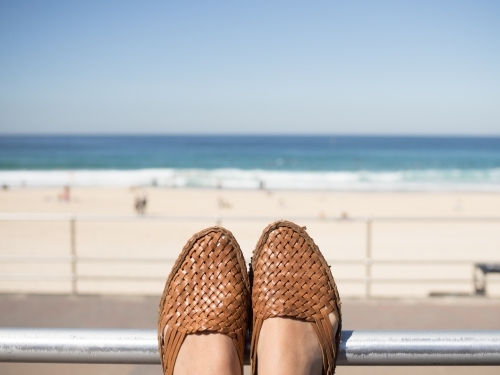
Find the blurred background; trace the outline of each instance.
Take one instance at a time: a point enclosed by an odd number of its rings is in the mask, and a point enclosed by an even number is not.
[[[38,327],[112,327],[155,328],[157,303],[172,264],[190,235],[208,226],[221,225],[234,232],[248,261],[263,228],[273,220],[286,219],[305,225],[331,266],[345,305],[346,329],[500,329],[500,69],[500,5],[494,1],[443,1],[257,2],[249,4],[226,2],[32,1],[0,1],[0,307],[0,325]],[[161,373],[155,366],[92,366],[0,364],[0,373],[40,372]],[[364,369],[338,368],[339,373],[362,373]],[[477,372],[493,373],[493,368],[478,368]],[[400,368],[372,370],[397,373]],[[425,369],[411,368],[416,375]]]

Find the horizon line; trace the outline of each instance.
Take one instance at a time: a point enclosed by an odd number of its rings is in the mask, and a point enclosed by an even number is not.
[[[368,133],[364,134],[354,133],[294,133],[290,134],[266,133],[224,133],[220,132],[180,133],[169,132],[119,133],[114,133],[110,132],[102,133],[66,133],[62,132],[58,133],[16,133],[0,133],[0,138],[3,137],[145,137],[154,136],[177,137],[216,137],[220,136],[229,137],[318,137],[341,137],[360,138],[364,137],[377,138],[387,137],[400,138],[500,138],[500,134],[470,134],[464,133],[448,134],[409,133],[411,134],[399,133]]]

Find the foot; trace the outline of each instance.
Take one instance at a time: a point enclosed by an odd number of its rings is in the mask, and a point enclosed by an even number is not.
[[[207,374],[242,374],[243,355],[249,308],[249,282],[242,253],[236,241],[230,232],[222,228],[212,227],[196,234],[188,241],[176,262],[168,279],[161,299],[158,319],[160,355],[164,375]]]
[[[291,374],[322,374],[333,375],[337,357],[341,323],[340,301],[334,279],[324,258],[312,239],[304,229],[293,223],[285,221],[278,221],[268,226],[264,231],[253,254],[252,264],[253,280],[252,292],[253,326],[251,350],[252,373],[262,375]]]
[[[294,374],[321,375],[323,367],[322,356],[321,350],[317,336],[311,323],[300,320],[288,318],[271,318],[264,321],[262,326],[257,350],[258,362],[258,375],[287,375]],[[329,317],[332,328],[332,339],[334,342],[338,324],[335,316],[332,312]]]
[[[179,351],[175,364],[173,375],[197,375],[201,374],[212,375],[241,375],[240,362],[233,342],[231,338],[223,334],[213,333],[199,333],[187,335]],[[168,326],[165,330],[165,336],[168,329]]]

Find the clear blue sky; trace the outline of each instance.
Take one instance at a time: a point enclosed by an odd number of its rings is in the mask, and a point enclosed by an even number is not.
[[[500,1],[257,1],[247,2],[225,1],[18,1],[0,1],[0,133],[278,133],[395,134],[500,134]]]

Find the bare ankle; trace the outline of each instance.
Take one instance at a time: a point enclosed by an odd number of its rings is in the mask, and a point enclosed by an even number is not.
[[[178,354],[174,369],[174,375],[197,375],[201,374],[212,375],[241,375],[239,359],[235,348],[231,338],[225,335],[216,333],[187,335]]]
[[[299,320],[286,318],[272,318],[264,321],[259,338],[257,351],[258,369],[259,375],[304,374],[314,374],[321,375],[322,371],[322,355],[318,339],[311,323]],[[330,314],[329,318],[332,325],[332,336],[334,337],[337,327],[337,320],[334,314]]]
[[[275,375],[295,373],[296,374],[321,374],[322,364],[322,359],[320,347],[313,328],[310,323],[293,319],[285,318],[272,318],[264,321],[260,334],[257,352],[258,364],[258,371],[260,375],[264,375],[271,374]]]

